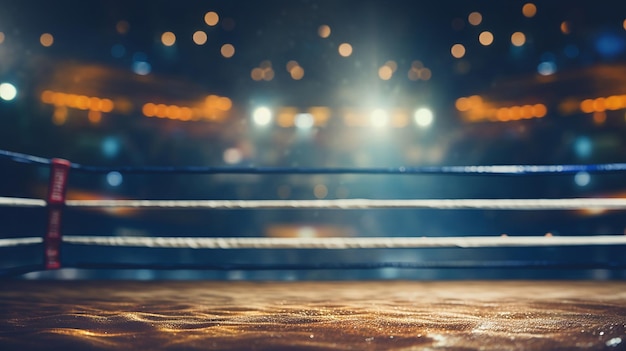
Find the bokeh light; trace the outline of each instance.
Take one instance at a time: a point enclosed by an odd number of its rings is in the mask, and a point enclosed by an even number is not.
[[[605,123],[607,118],[607,116],[606,111],[597,111],[593,113],[593,122],[597,125],[601,125]]]
[[[433,113],[430,109],[426,108],[420,108],[415,111],[414,116],[415,123],[420,127],[424,128],[430,126],[432,123],[434,119]]]
[[[101,102],[101,106],[100,111],[107,113],[112,111],[114,107],[114,104],[112,100],[108,99],[102,99]]]
[[[267,107],[259,107],[254,110],[253,115],[253,119],[254,123],[260,126],[264,126],[269,125],[272,119],[272,114],[271,110]]]
[[[267,81],[271,81],[274,77],[275,73],[272,67],[272,63],[268,60],[265,60],[260,63],[259,67],[255,68],[251,71],[251,76],[253,80],[258,81],[263,80]]]
[[[380,67],[378,71],[378,75],[381,80],[390,80],[393,74],[393,70],[390,66],[386,65],[384,65]]]
[[[626,51],[626,39],[622,36],[614,32],[610,31],[606,31],[599,34],[595,41],[595,48],[597,52],[606,58],[615,58],[622,54]]]
[[[237,164],[241,162],[243,158],[243,154],[242,153],[238,148],[229,148],[224,151],[223,155],[223,159],[225,163],[230,164]]]
[[[220,53],[221,51],[222,56],[226,58],[230,58],[234,56],[235,52],[235,47],[231,44],[224,44],[221,48]]]
[[[544,76],[551,75],[555,73],[557,69],[557,67],[555,63],[551,61],[546,61],[542,62],[538,65],[537,70],[539,74]]]
[[[327,25],[321,25],[318,29],[318,35],[322,38],[328,38],[331,34],[331,28]]]
[[[485,32],[480,33],[479,37],[479,41],[482,45],[487,46],[491,45],[493,43],[494,39],[494,37],[492,33],[488,31],[483,31]]]
[[[4,42],[5,38],[5,34],[2,32],[0,32],[0,44],[2,44]]]
[[[353,50],[352,46],[348,43],[343,43],[339,45],[338,50],[339,54],[343,57],[348,57],[352,54]]]
[[[532,3],[525,3],[527,4],[523,5],[522,10],[523,15],[528,18],[531,18],[535,16],[537,11],[536,5],[535,5]]]
[[[418,60],[414,60],[411,65],[411,67],[408,73],[408,78],[413,81],[421,80],[426,81],[430,80],[432,76],[432,71],[428,68],[424,67],[423,63]],[[395,63],[394,61],[389,61]]]
[[[290,75],[292,79],[297,80],[301,80],[304,76],[304,69],[300,66],[298,62],[294,60],[290,60],[286,65],[286,68]],[[271,68],[271,64],[270,63],[269,68]]]
[[[560,29],[563,34],[567,35],[571,33],[571,29],[570,22],[568,21],[563,21],[562,23],[561,21]]]
[[[146,75],[150,73],[152,68],[150,64],[148,62],[142,61],[135,61],[132,66],[132,68],[133,72],[139,75]]]
[[[121,185],[123,181],[123,177],[121,173],[116,171],[112,171],[112,172],[107,173],[106,178],[107,183],[111,186],[113,187],[117,187]]]
[[[586,136],[580,136],[575,139],[574,144],[574,150],[576,154],[577,157],[582,158],[587,158],[591,156],[593,149],[593,144],[590,138]]]
[[[45,47],[49,47],[53,45],[54,41],[54,38],[52,34],[48,33],[45,33],[40,36],[40,44]]]
[[[218,110],[225,111],[229,111],[232,107],[232,101],[230,98],[226,97],[219,97],[217,100],[216,104],[215,104]]]
[[[113,136],[107,136],[103,141],[101,145],[101,150],[103,155],[108,158],[113,158],[117,156],[119,154],[121,147],[120,143],[118,138]]]
[[[268,68],[263,71],[263,80],[268,81],[270,81],[274,79],[275,73],[273,69],[272,68]]]
[[[465,56],[466,51],[465,47],[461,44],[456,44],[452,46],[451,51],[452,56],[456,58],[461,58],[464,56]]]
[[[294,67],[290,72],[292,79],[297,80],[301,80],[304,76],[304,70],[301,66],[297,65],[299,66]]]
[[[161,40],[162,44],[169,47],[174,45],[176,41],[176,37],[174,33],[170,32],[164,32],[161,36]]]
[[[377,128],[381,128],[387,126],[389,121],[388,113],[383,109],[378,108],[371,112],[370,119],[371,125]]]
[[[524,45],[526,41],[526,37],[524,33],[520,32],[516,32],[512,34],[511,39],[511,43],[515,46],[519,47]]]
[[[299,66],[299,64],[298,62],[294,60],[291,60],[287,62],[286,66],[286,70],[289,72],[291,72],[292,69],[298,66]]]
[[[468,17],[468,21],[471,25],[476,26],[480,25],[482,21],[482,14],[479,12],[471,12]]]
[[[13,84],[9,83],[1,83],[0,86],[0,97],[1,99],[6,101],[10,101],[15,99],[17,95],[17,89]]]
[[[214,26],[218,24],[219,20],[219,16],[216,12],[210,11],[205,14],[204,19],[205,23],[210,26]]]
[[[295,116],[295,126],[300,129],[309,129],[314,126],[315,122],[313,115],[309,113],[300,113]]]
[[[200,45],[204,45],[207,41],[208,38],[206,33],[203,31],[197,30],[199,31],[194,32],[193,37],[192,37],[195,44]]]
[[[397,63],[395,61],[391,60],[390,60],[385,63],[385,66],[389,66],[387,67],[391,68],[392,72],[395,73],[398,67]]]
[[[532,106],[533,116],[537,117],[538,118],[542,118],[546,116],[547,114],[547,109],[546,105],[542,104],[536,104]]]
[[[581,187],[584,187],[590,184],[591,180],[591,175],[587,172],[582,171],[584,172],[579,172],[575,174],[574,178],[575,184]]]
[[[67,120],[68,115],[68,111],[67,107],[63,106],[56,106],[54,110],[52,122],[56,125],[59,126],[65,124]]]
[[[259,81],[263,80],[264,74],[264,73],[263,69],[256,67],[251,70],[251,78],[256,81]]]

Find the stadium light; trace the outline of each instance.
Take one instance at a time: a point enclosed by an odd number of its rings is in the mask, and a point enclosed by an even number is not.
[[[297,128],[305,130],[313,127],[315,122],[313,115],[309,113],[300,113],[295,116],[295,125]]]
[[[0,85],[0,97],[2,100],[9,101],[14,100],[17,95],[17,90],[15,86],[13,84],[9,83],[3,83],[1,84]]]
[[[387,126],[389,121],[388,113],[385,110],[381,109],[376,109],[371,113],[370,118],[371,125],[377,128],[382,128]]]
[[[415,111],[414,116],[415,123],[420,127],[423,128],[429,127],[432,123],[434,118],[433,113],[430,109],[426,108],[420,108]]]
[[[259,107],[254,110],[252,117],[253,117],[253,119],[254,123],[260,126],[265,126],[269,124],[272,120],[272,113],[270,109],[266,107]]]

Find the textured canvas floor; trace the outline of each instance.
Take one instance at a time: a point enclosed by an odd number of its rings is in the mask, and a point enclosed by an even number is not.
[[[465,281],[445,282],[303,282],[285,283],[255,282],[47,282],[5,281],[0,288],[0,350],[47,349],[86,349],[119,350],[125,349],[208,350],[549,350],[626,350],[626,282]]]

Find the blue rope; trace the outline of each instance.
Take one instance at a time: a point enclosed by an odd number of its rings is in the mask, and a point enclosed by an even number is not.
[[[28,163],[48,165],[51,163],[50,159],[19,153],[0,149],[0,157],[8,158],[16,162],[24,163]]]
[[[626,163],[584,164],[554,165],[498,165],[476,166],[441,166],[387,167],[354,168],[346,167],[324,168],[300,167],[236,167],[202,166],[173,167],[169,166],[142,166],[138,167],[124,166],[115,166],[109,167],[91,166],[72,163],[70,168],[76,171],[91,173],[107,173],[115,171],[127,174],[252,174],[256,175],[269,174],[347,174],[390,175],[444,174],[467,175],[525,175],[572,174],[580,172],[597,173],[626,172]],[[50,159],[8,151],[0,150],[0,157],[8,158],[14,161],[19,162],[47,165],[51,163]]]

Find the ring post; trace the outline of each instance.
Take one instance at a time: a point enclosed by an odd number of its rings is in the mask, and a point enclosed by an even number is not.
[[[62,221],[63,208],[65,204],[67,180],[71,163],[67,160],[55,158],[51,160],[51,165],[48,194],[47,198],[48,212],[48,217],[47,228],[44,239],[44,264],[46,270],[58,269],[61,267],[60,254],[60,250],[62,239],[61,225]]]

